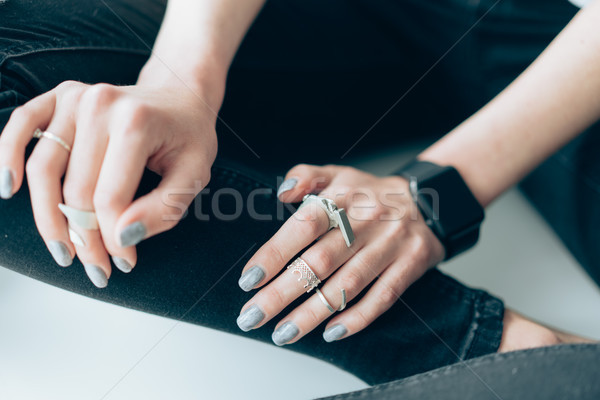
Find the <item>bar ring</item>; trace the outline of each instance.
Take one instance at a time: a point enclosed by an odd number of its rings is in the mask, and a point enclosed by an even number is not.
[[[347,247],[351,246],[355,238],[354,234],[346,213],[343,208],[338,208],[333,200],[323,197],[311,194],[304,195],[303,201],[299,208],[300,209],[309,204],[316,203],[319,207],[325,211],[329,219],[329,230],[334,228],[339,227],[346,243]]]
[[[33,137],[38,139],[45,138],[52,140],[61,146],[69,153],[71,152],[71,146],[58,136],[48,131],[42,131],[42,130],[38,128],[33,132]]]
[[[347,302],[347,298],[345,289],[341,288],[342,299],[342,303],[340,307],[336,310],[332,307],[325,297],[320,289],[316,288],[316,292],[321,300],[331,313],[335,313],[337,311],[341,311],[345,309]]]
[[[316,275],[309,266],[302,258],[298,257],[286,268],[292,272],[290,273],[298,273],[299,276],[298,281],[304,280],[306,283],[303,287],[308,290],[305,292],[308,293],[313,289],[317,287],[321,282]]]

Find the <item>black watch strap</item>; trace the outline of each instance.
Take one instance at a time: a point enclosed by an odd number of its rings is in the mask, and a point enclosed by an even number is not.
[[[484,217],[483,209],[455,168],[450,166],[440,166],[430,162],[414,160],[398,171],[396,175],[401,175],[409,181],[411,194],[427,224],[445,247],[446,252],[445,261],[469,249],[477,243],[479,236],[480,225]]]

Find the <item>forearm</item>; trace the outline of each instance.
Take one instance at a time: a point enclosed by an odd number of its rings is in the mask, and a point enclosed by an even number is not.
[[[170,0],[167,9],[162,26],[154,46],[152,55],[140,74],[138,83],[161,85],[178,85],[185,89],[196,91],[208,92],[220,103],[224,90],[227,71],[243,38],[265,1],[266,0],[246,0],[241,2],[233,0],[205,0],[201,1],[179,0]]]
[[[564,30],[524,73],[487,105],[443,138],[422,153],[418,158],[456,167],[480,202],[485,206],[504,191],[521,179],[544,160],[600,118],[600,36],[596,33],[600,22],[600,3],[597,1],[578,14]]]

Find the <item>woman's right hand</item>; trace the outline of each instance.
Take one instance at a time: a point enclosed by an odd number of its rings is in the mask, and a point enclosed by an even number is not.
[[[141,85],[119,87],[106,84],[88,85],[77,82],[64,82],[51,91],[33,99],[14,111],[0,138],[0,193],[4,199],[11,197],[21,186],[26,171],[36,226],[58,265],[69,266],[76,253],[91,280],[97,287],[105,287],[111,274],[110,255],[118,268],[127,273],[135,266],[137,259],[134,245],[143,239],[167,230],[175,226],[195,196],[209,182],[211,166],[217,154],[216,118],[221,99],[211,104],[206,103],[197,93],[180,86],[147,86]],[[72,226],[84,243],[74,244],[70,239],[67,220],[58,207],[59,202],[80,210],[96,212],[100,230],[87,230]],[[134,200],[145,167],[161,175],[163,181],[152,192]],[[73,149],[70,153],[55,141],[42,137],[25,164],[25,149],[37,128],[50,132],[64,140]]]

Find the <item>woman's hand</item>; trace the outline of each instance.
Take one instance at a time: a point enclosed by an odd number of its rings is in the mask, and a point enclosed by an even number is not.
[[[129,273],[136,263],[135,243],[172,228],[195,196],[208,182],[211,166],[218,151],[215,127],[217,103],[211,109],[197,94],[178,85],[173,87],[137,86],[119,87],[106,84],[88,85],[76,82],[65,82],[14,111],[0,138],[0,170],[4,171],[2,197],[10,197],[20,188],[26,171],[36,225],[49,250],[59,265],[70,265],[75,254],[80,258],[92,282],[99,287],[105,287],[111,273],[110,254],[117,268]],[[82,242],[73,244],[69,236],[67,220],[58,207],[59,202],[80,210],[96,212],[100,230],[87,230],[72,226]],[[133,201],[145,167],[161,175],[162,180],[158,187],[148,194]],[[73,149],[70,153],[56,141],[42,137],[36,145],[25,166],[25,149],[37,128],[58,136]]]
[[[293,257],[320,237],[318,241],[303,252],[301,256],[322,282],[320,289],[331,306],[336,309],[342,304],[341,288],[345,290],[349,302],[363,291],[372,281],[377,280],[361,300],[332,319],[328,324],[323,336],[327,342],[341,339],[358,332],[366,327],[395,303],[403,292],[429,269],[444,258],[443,246],[427,226],[412,200],[407,181],[399,177],[380,178],[350,167],[298,165],[289,171],[279,193],[281,201],[291,203],[301,201],[305,194],[319,192],[321,196],[334,200],[339,208],[345,208],[355,236],[355,242],[348,248],[339,229],[328,230],[329,220],[325,212],[315,204],[301,208],[281,228],[250,260],[245,267],[239,283],[241,288],[247,291],[257,287],[264,286],[242,309],[238,324],[243,331],[258,328],[276,316],[291,303],[306,292],[297,275],[288,270],[277,276],[291,261]],[[304,302],[281,320],[273,334],[273,341],[278,345],[295,342],[314,329],[333,314],[315,292]]]

